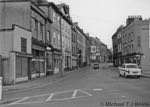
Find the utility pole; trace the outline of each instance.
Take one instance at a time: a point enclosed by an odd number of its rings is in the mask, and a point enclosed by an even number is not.
[[[61,72],[60,70],[61,75],[59,76],[63,77],[64,75],[63,62],[63,48],[62,44],[63,46],[62,42],[63,44],[62,38],[63,40],[62,35],[61,22],[61,21],[63,17],[63,15],[61,16],[60,14],[60,22],[59,20],[60,26],[60,42],[61,54],[61,64],[60,68]]]

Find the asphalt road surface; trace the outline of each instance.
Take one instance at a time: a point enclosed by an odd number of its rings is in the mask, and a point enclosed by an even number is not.
[[[140,79],[132,78],[127,78],[119,77],[118,73],[116,69],[110,66],[106,66],[98,70],[92,70],[91,68],[81,71],[74,72],[70,73],[64,77],[59,81],[57,81],[52,84],[47,85],[43,87],[30,89],[21,91],[19,91],[4,93],[3,97],[4,101],[0,103],[0,107],[150,107],[150,78],[145,78],[141,77]]]

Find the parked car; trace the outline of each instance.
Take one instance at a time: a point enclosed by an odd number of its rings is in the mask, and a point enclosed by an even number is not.
[[[141,70],[138,66],[137,64],[133,63],[125,63],[120,67],[118,67],[119,72],[119,76],[121,76],[125,77],[125,78],[129,76],[133,76],[139,78],[140,78],[141,74]]]
[[[99,69],[100,67],[99,68],[99,63],[94,63],[93,65],[93,69]]]

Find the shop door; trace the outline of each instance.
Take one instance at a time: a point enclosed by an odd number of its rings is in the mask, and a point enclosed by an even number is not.
[[[25,77],[29,75],[27,75],[28,73],[28,58],[24,57],[17,56],[16,59],[16,78]]]

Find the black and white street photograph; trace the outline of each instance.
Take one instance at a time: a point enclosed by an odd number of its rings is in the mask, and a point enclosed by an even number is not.
[[[150,107],[150,0],[0,0],[0,107]]]

